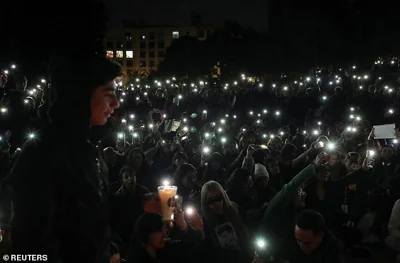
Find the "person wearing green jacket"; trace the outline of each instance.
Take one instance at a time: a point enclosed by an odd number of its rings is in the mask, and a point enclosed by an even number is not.
[[[268,203],[261,221],[261,231],[267,235],[268,239],[276,241],[275,244],[286,237],[288,233],[292,233],[293,229],[291,226],[294,221],[295,210],[304,207],[300,205],[293,205],[293,202],[301,187],[308,180],[316,175],[316,169],[326,162],[328,155],[325,153],[320,153],[316,158],[313,163],[309,165],[300,172],[276,194],[274,198]],[[300,197],[304,193],[300,192]]]

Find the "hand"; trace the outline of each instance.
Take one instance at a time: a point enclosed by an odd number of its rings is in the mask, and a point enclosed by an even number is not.
[[[314,163],[316,167],[320,167],[323,163],[327,162],[328,156],[328,154],[324,152],[322,152],[318,154],[314,162]]]
[[[110,263],[119,263],[121,262],[121,258],[119,253],[112,255],[110,259]]]
[[[187,220],[187,224],[197,232],[203,231],[204,229],[204,223],[201,216],[199,214],[196,209],[192,209],[194,210],[192,214],[186,216]]]
[[[181,208],[177,206],[176,205],[173,209],[174,219],[175,224],[179,227],[178,228],[182,230],[182,231],[186,231],[187,229],[187,224],[184,218],[184,214]]]
[[[255,150],[255,146],[253,145],[249,145],[247,149],[247,155],[245,155],[249,158],[252,157],[253,154]]]

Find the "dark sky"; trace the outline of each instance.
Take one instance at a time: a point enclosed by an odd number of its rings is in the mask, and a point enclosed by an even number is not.
[[[226,19],[232,19],[244,25],[250,25],[259,30],[267,29],[268,23],[267,0],[177,0],[105,0],[111,19],[115,22],[123,19],[128,20],[137,18],[141,18],[150,24],[173,24],[182,25],[190,23],[190,16],[191,12],[200,13],[204,23],[222,23]]]

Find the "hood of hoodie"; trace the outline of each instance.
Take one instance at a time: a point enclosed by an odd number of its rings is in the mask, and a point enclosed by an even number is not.
[[[121,69],[120,65],[106,58],[95,56],[82,59],[73,59],[64,60],[58,64],[52,72],[49,86],[50,92],[49,96],[48,115],[51,126],[56,129],[59,136],[63,136],[63,140],[87,140],[91,138],[93,130],[102,129],[99,127],[91,129],[89,126],[91,115],[91,97],[96,88],[109,82],[121,75]]]

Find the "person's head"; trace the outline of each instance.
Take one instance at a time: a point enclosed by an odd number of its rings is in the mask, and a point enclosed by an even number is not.
[[[254,182],[257,188],[259,189],[263,189],[267,188],[269,180],[269,174],[265,166],[259,163],[255,164]]]
[[[394,155],[394,150],[392,146],[388,145],[384,146],[381,150],[381,153],[382,161],[387,162],[391,160]]]
[[[216,153],[212,153],[209,160],[209,168],[214,171],[217,171],[221,169],[222,165],[223,158],[221,154],[214,152]]]
[[[297,148],[295,145],[288,143],[284,145],[281,151],[281,159],[283,163],[285,163],[289,161],[291,161],[295,159],[297,155]]]
[[[141,149],[137,148],[130,148],[126,154],[126,161],[135,168],[140,168],[143,164],[145,160],[144,154]]]
[[[27,78],[23,75],[16,75],[15,77],[15,81],[16,89],[20,91],[25,91],[27,87]]]
[[[116,94],[116,87],[115,78],[121,75],[121,66],[117,63],[104,57],[90,55],[75,57],[73,56],[63,61],[52,71],[50,80],[51,88],[51,105],[49,111],[49,115],[51,122],[64,123],[74,127],[75,131],[78,125],[80,130],[85,127],[100,126],[106,124],[107,120],[119,106],[119,103]]]
[[[174,154],[173,159],[173,164],[177,167],[178,167],[183,164],[188,162],[188,158],[186,154],[183,152],[178,152]]]
[[[279,175],[280,173],[280,168],[278,163],[276,159],[270,158],[269,158],[265,160],[265,165],[269,174],[274,175]]]
[[[277,136],[276,136],[272,138],[268,141],[267,147],[271,150],[273,150],[280,151],[283,145],[283,141],[281,137]]]
[[[148,247],[152,249],[158,250],[163,248],[165,244],[165,240],[167,237],[167,230],[164,225],[162,220],[162,216],[152,213],[143,213],[137,220],[135,224],[134,231],[134,237],[135,241],[142,245],[144,247]]]
[[[334,91],[335,96],[341,96],[342,94],[342,88],[338,86],[338,87],[335,88]]]
[[[158,193],[148,193],[144,195],[143,208],[144,212],[149,213],[161,214],[162,213],[161,204],[160,197],[159,199]]]
[[[349,173],[354,172],[360,169],[360,166],[361,158],[359,154],[355,152],[349,152],[346,157],[345,160],[345,164],[346,168]]]
[[[304,210],[298,215],[296,219],[295,232],[295,237],[300,248],[305,254],[311,254],[318,249],[323,241],[326,232],[328,231],[325,223],[324,219],[321,214],[313,210]]]
[[[220,184],[214,181],[209,181],[202,186],[201,193],[201,208],[205,216],[209,216],[210,214],[219,215],[223,215],[226,213],[226,209],[227,205],[230,205],[230,200],[226,193]]]
[[[329,153],[328,159],[328,163],[330,166],[334,166],[338,164],[340,155],[339,152],[335,151],[333,151]]]
[[[250,131],[246,131],[241,138],[239,142],[239,146],[241,150],[243,149],[247,149],[247,147],[251,144],[253,144],[255,140],[255,136],[254,132]]]
[[[238,145],[236,141],[234,140],[229,140],[227,143],[223,144],[223,153],[224,155],[237,154],[238,152]]]
[[[108,147],[104,149],[103,152],[106,164],[110,167],[112,167],[116,164],[117,160],[117,154],[115,150],[112,147]]]
[[[133,168],[129,166],[123,166],[125,167],[121,168],[119,175],[120,175],[120,180],[121,184],[125,189],[130,190],[134,190],[136,186],[136,177],[135,172]]]
[[[196,180],[197,172],[195,168],[190,164],[185,163],[181,165],[180,165],[174,175],[174,180],[177,185],[189,189],[194,189],[196,185]]]

